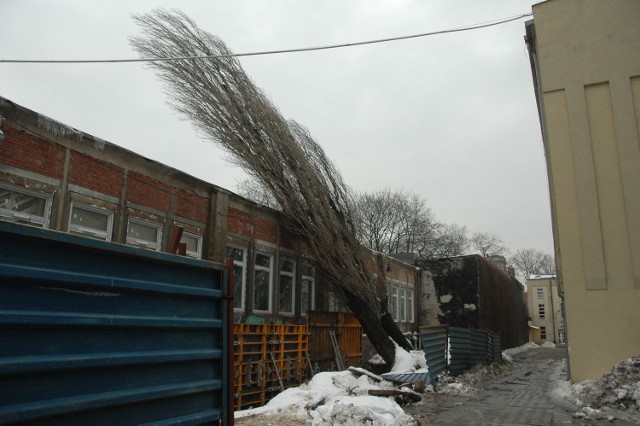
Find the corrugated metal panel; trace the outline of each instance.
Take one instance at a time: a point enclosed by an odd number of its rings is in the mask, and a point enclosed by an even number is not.
[[[200,424],[226,418],[226,398],[231,394],[224,379],[227,372],[224,311],[222,296],[225,273],[221,265],[174,256],[8,223],[0,223],[0,394],[0,423],[92,424]]]
[[[427,384],[431,383],[430,375],[429,372],[415,372],[411,373],[385,373],[381,375],[384,379],[393,382],[400,384],[413,384],[421,381]]]
[[[470,367],[471,359],[471,352],[470,331],[469,329],[454,327],[449,327],[449,334],[451,358],[450,360],[449,369],[450,374],[454,376],[462,374],[464,371]]]
[[[447,354],[448,334],[446,325],[438,327],[421,327],[420,332],[422,348],[425,353],[428,368],[430,373],[431,383],[435,388],[437,379],[447,368]]]
[[[474,330],[470,330],[470,344],[471,348],[470,357],[470,365],[485,364],[489,363],[488,358],[487,331],[483,330]]]
[[[493,362],[498,362],[502,360],[501,335],[497,334],[493,334]]]

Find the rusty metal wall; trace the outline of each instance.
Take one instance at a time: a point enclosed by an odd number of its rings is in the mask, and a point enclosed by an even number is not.
[[[311,376],[306,352],[309,344],[309,328],[305,325],[279,324],[234,324],[234,356],[235,378],[234,394],[236,410],[262,406],[285,388],[298,386]]]
[[[339,348],[342,353],[347,365],[358,366],[362,364],[362,329],[358,320],[353,314],[344,312],[329,312],[311,311],[308,313],[309,339],[309,348],[310,356],[314,366],[321,371],[331,371],[336,369],[335,364],[335,356],[329,332],[334,331],[337,337]]]

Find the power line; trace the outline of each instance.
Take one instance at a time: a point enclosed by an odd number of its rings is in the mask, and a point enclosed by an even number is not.
[[[224,55],[187,56],[181,57],[153,58],[119,59],[75,60],[24,60],[0,59],[0,63],[46,64],[75,64],[98,63],[123,63],[172,61],[192,59],[207,59],[231,57],[244,57],[257,56],[325,50],[390,42],[432,36],[436,35],[460,32],[475,30],[499,25],[532,16],[532,12],[481,24],[476,24],[464,27],[411,35],[402,36],[357,42],[323,46],[300,48],[275,50]]]

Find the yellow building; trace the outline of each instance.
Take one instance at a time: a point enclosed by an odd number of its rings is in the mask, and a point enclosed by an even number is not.
[[[572,382],[598,378],[614,365],[640,352],[640,24],[640,0],[599,1],[577,0],[550,0],[533,6],[534,20],[527,23],[526,28],[545,145],[550,186],[556,253],[559,269],[559,283],[565,297],[567,339]]]
[[[565,343],[565,333],[562,309],[562,299],[558,291],[557,280],[555,275],[531,275],[527,281],[528,294],[527,297],[527,306],[530,319],[529,325],[536,328],[540,331],[534,335],[534,340],[545,341],[556,343]]]

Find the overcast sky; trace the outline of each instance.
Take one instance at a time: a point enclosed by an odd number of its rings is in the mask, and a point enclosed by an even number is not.
[[[551,254],[553,249],[545,160],[527,52],[523,37],[526,18],[486,29],[342,49],[244,58],[240,60],[246,72],[271,98],[284,116],[305,124],[342,173],[346,183],[358,192],[388,188],[416,193],[425,198],[439,221],[466,225],[470,231],[495,232],[511,250],[533,247]],[[127,38],[140,32],[131,19],[131,13],[146,13],[157,7],[182,9],[204,29],[220,37],[235,53],[329,45],[445,30],[530,13],[533,0],[399,0],[379,1],[311,0],[107,1],[70,1],[0,0],[0,59],[112,59],[137,57]],[[167,107],[165,95],[153,71],[140,64],[40,65],[0,63],[0,96],[93,135],[232,191],[245,174],[224,161],[225,153],[213,145],[200,140],[191,126]]]

